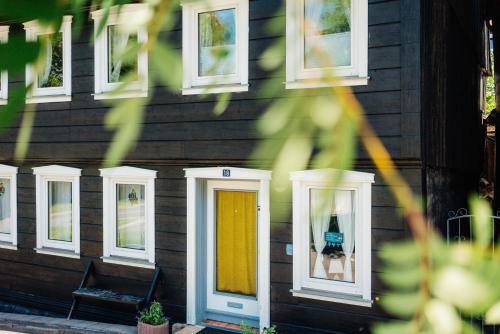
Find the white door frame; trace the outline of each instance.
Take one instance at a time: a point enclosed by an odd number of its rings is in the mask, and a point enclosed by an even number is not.
[[[257,295],[259,311],[259,326],[261,330],[270,326],[270,219],[269,196],[269,184],[271,177],[271,171],[226,167],[210,167],[208,168],[201,168],[185,169],[185,176],[187,180],[187,284],[186,319],[188,324],[198,325],[203,319],[207,310],[206,295],[206,261],[203,257],[206,250],[206,237],[202,234],[204,226],[206,232],[207,203],[206,192],[208,180],[259,181],[259,192],[258,203],[260,208],[259,217],[258,240],[259,244],[258,251],[258,280]]]

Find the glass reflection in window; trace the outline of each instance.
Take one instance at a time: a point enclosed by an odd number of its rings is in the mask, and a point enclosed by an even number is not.
[[[336,190],[333,200],[327,200],[323,199],[330,193],[323,189],[310,189],[310,277],[314,278],[338,281],[351,282],[355,282],[355,222],[354,191],[346,190]]]
[[[305,0],[305,36],[304,65],[306,69],[340,66],[347,66],[351,65],[351,0]]]
[[[58,32],[53,34],[41,35],[38,36],[39,40],[42,39],[45,45],[45,51],[46,57],[44,66],[42,72],[38,74],[37,84],[38,88],[63,87],[63,32]]]
[[[4,179],[0,178],[0,234],[10,234],[11,224],[10,225],[11,219],[11,214],[10,209],[11,211],[10,186],[10,179]]]
[[[107,27],[108,31],[108,83],[115,83],[122,82],[125,76],[131,74],[133,70],[137,71],[137,57],[132,57],[128,59],[130,57],[124,57],[124,55],[135,47],[138,43],[137,34],[133,34],[123,29],[116,25],[112,25]]]
[[[116,246],[120,248],[126,248],[140,250],[145,250],[145,185],[129,184],[117,184],[117,235]]]
[[[48,211],[49,215],[48,226],[49,240],[72,242],[72,182],[50,181],[48,183]]]
[[[199,71],[198,75],[201,77],[206,76],[225,75],[236,74],[236,13],[235,8],[208,12],[199,14],[199,52],[198,56],[199,62]]]

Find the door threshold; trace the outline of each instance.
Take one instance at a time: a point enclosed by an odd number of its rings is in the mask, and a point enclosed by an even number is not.
[[[201,324],[207,327],[213,328],[224,332],[235,333],[241,333],[241,326],[237,324],[220,321],[208,319],[206,319],[201,322]],[[259,333],[257,328],[251,328],[254,329],[255,333]]]

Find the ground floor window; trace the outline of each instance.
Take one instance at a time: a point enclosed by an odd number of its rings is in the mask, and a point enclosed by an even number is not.
[[[36,197],[37,219],[37,246],[36,251],[39,253],[69,257],[74,257],[78,258],[80,253],[80,214],[79,191],[79,180],[81,173],[80,169],[54,165],[35,168],[33,169],[36,176]]]
[[[156,171],[129,167],[116,167],[118,168],[101,169],[101,175],[103,179],[103,234],[104,238],[103,261],[108,262],[150,268],[154,268],[155,264],[155,217],[154,198]]]
[[[292,173],[293,186],[294,264],[294,296],[345,302],[363,305],[371,305],[371,184],[373,180],[373,174],[354,172],[343,172],[341,184],[335,185],[331,184],[335,174],[340,172],[332,170],[308,171]]]
[[[16,249],[17,245],[17,179],[17,167],[8,166],[4,165],[0,165],[0,248]]]

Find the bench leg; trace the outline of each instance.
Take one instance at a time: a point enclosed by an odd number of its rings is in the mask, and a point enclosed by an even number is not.
[[[71,308],[67,317],[67,320],[70,320],[73,314],[76,310],[80,301],[79,298],[75,298],[74,296],[73,301]]]

